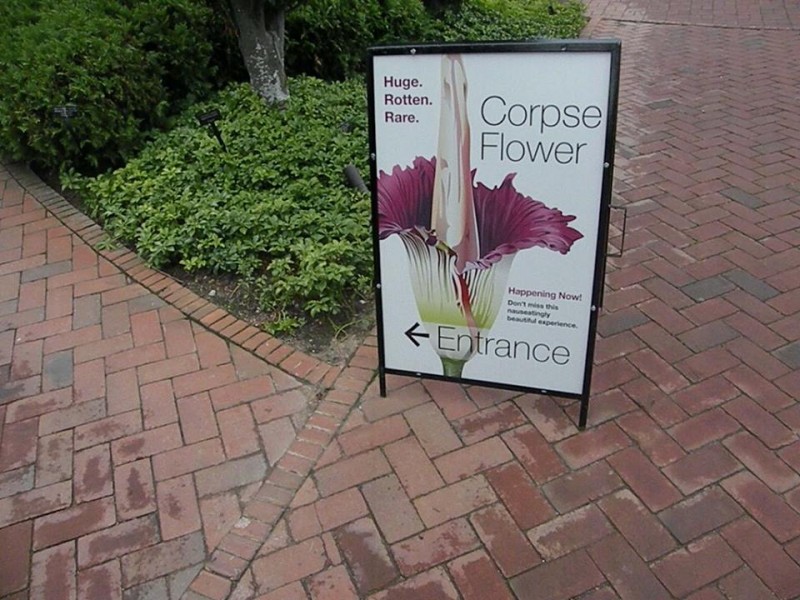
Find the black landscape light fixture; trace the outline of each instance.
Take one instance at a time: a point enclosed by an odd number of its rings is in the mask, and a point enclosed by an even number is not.
[[[71,124],[71,120],[77,116],[78,112],[78,108],[76,104],[72,103],[68,103],[66,104],[57,106],[53,108],[53,114],[58,117],[69,127]]]
[[[359,191],[365,193],[369,193],[369,189],[365,183],[358,170],[354,165],[348,164],[344,169],[345,178],[348,184]]]
[[[222,116],[219,109],[213,109],[208,111],[199,113],[195,116],[201,126],[206,126],[209,128],[209,132],[215,137],[223,150],[223,151],[227,152],[227,148],[216,123]]]
[[[73,103],[68,103],[53,107],[53,115],[62,122],[64,129],[64,135],[68,140],[76,145],[79,151],[81,145],[77,133],[73,127],[72,120],[78,116],[78,106]],[[65,147],[65,152],[70,152]],[[68,142],[63,145],[69,146]]]

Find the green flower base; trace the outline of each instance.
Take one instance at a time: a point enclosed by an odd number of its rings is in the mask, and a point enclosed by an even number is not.
[[[442,364],[445,377],[461,378],[463,369],[467,361],[448,359],[440,357]]]

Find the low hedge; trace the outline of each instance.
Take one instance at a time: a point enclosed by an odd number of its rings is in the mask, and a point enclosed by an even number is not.
[[[585,25],[585,8],[578,0],[472,0],[429,2],[436,9],[428,11],[420,0],[306,0],[287,14],[287,68],[291,73],[312,75],[330,80],[342,79],[364,71],[366,50],[369,46],[382,43],[499,40],[517,40],[541,37],[573,38],[577,36]]]
[[[84,172],[98,172],[121,165],[138,152],[154,130],[169,127],[170,119],[181,107],[206,96],[211,88],[246,74],[234,65],[238,51],[223,0],[5,0],[0,3],[0,86],[0,153],[48,171],[70,166]],[[371,44],[410,41],[516,39],[535,37],[574,37],[584,25],[583,6],[574,0],[472,0],[428,2],[442,9],[429,13],[420,0],[306,0],[290,10],[287,16],[287,70],[293,74],[310,74],[329,80],[339,80],[363,72],[365,49]],[[77,105],[78,115],[67,122],[53,113],[53,109],[71,103]]]
[[[576,0],[464,0],[458,9],[443,11],[434,34],[435,38],[445,41],[486,40],[523,40],[537,38],[573,38],[578,36],[586,24],[585,8],[582,3]]]
[[[28,161],[41,169],[53,170],[65,165],[95,171],[119,165],[141,148],[150,129],[165,126],[183,98],[196,99],[208,93],[216,76],[210,61],[212,54],[209,26],[215,22],[215,15],[202,3],[190,0],[54,0],[50,2],[3,0],[0,22],[4,35],[0,48],[0,152],[14,159]],[[67,122],[53,113],[55,107],[72,103],[77,106],[78,115]]]
[[[370,45],[387,42],[418,40],[430,37],[435,25],[420,0],[307,0],[288,12],[287,17],[286,56],[287,68],[290,73],[312,75],[329,80],[339,80],[365,71],[365,51]]]

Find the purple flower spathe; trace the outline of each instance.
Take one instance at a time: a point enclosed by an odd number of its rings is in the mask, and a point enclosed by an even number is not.
[[[431,222],[431,212],[435,171],[435,158],[430,160],[418,156],[410,168],[402,169],[399,165],[395,165],[391,174],[381,172],[378,181],[378,222],[380,239],[384,239],[392,234],[411,230],[419,226],[430,232]]]
[[[573,243],[584,236],[569,225],[575,218],[518,192],[513,184],[514,174],[508,174],[499,186],[492,188],[474,182],[475,170],[472,174],[473,192],[479,243],[480,257],[477,263],[469,263],[465,269],[487,268],[507,255],[512,255],[521,250],[534,247],[543,247],[566,255]],[[436,232],[431,230],[431,212],[436,160],[417,157],[409,168],[394,167],[391,173],[381,172],[378,179],[378,223],[380,240],[393,234],[405,232],[418,235],[431,245],[437,244]]]

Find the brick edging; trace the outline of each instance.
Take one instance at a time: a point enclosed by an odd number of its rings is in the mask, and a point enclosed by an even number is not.
[[[137,254],[126,248],[110,249],[103,247],[113,240],[95,221],[80,211],[44,182],[25,165],[18,163],[3,163],[10,175],[50,213],[74,234],[101,256],[110,262],[134,282],[142,286],[182,313],[186,317],[301,381],[318,387],[322,391],[329,389],[342,370],[341,366],[332,365],[298,350],[210,302],[184,286],[169,275],[148,266]]]
[[[221,540],[182,598],[186,600],[226,600],[238,584],[248,586],[248,581],[243,579],[258,553],[290,506],[293,499],[313,470],[327,446],[335,437],[374,377],[376,372],[365,355],[378,346],[375,336],[369,336],[359,347],[334,382],[331,388],[310,416],[285,453],[272,468],[259,490],[244,508],[243,515]],[[247,600],[255,596],[255,591],[244,597],[245,590],[240,590],[236,600]]]

